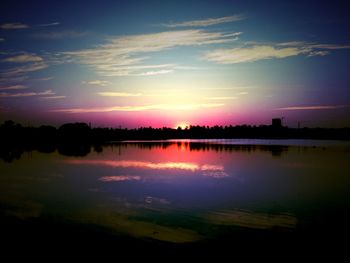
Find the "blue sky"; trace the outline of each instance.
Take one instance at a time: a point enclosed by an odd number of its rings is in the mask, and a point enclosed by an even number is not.
[[[73,1],[65,3],[61,1],[1,1],[0,9],[0,121],[10,119],[31,124],[58,124],[70,121],[90,121],[97,126],[175,126],[180,124],[223,125],[248,123],[253,124],[269,123],[271,118],[284,116],[288,126],[296,126],[299,120],[305,126],[341,127],[350,125],[350,78],[348,71],[350,64],[350,22],[346,1],[240,1]]]

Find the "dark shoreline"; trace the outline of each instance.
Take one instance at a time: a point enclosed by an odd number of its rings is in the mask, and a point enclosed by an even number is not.
[[[11,121],[7,121],[0,126],[0,158],[8,162],[19,158],[23,152],[29,152],[35,150],[46,153],[57,151],[61,154],[71,156],[85,156],[90,152],[92,147],[97,152],[102,151],[102,145],[107,145],[111,142],[133,141],[142,140],[146,141],[159,140],[194,139],[296,139],[319,140],[329,140],[350,141],[350,128],[329,129],[315,128],[307,128],[297,129],[280,126],[269,125],[253,126],[244,125],[238,126],[215,126],[211,127],[199,126],[191,126],[185,129],[159,128],[119,129],[107,128],[92,128],[85,123],[70,123],[62,125],[58,129],[52,126],[28,127],[24,127]],[[273,152],[279,152],[283,151],[283,146],[272,145],[270,146],[262,146]],[[219,150],[236,148],[244,146],[236,146],[222,145],[213,147]],[[190,145],[192,149],[201,148],[198,144],[193,143]],[[166,147],[168,142],[162,142],[162,147]],[[255,148],[252,146],[247,146],[246,149]]]

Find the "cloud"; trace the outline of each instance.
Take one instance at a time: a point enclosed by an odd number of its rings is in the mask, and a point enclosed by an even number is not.
[[[14,67],[1,72],[0,71],[0,76],[6,78],[16,77],[16,76],[27,73],[44,69],[48,67],[44,62],[34,62],[36,63],[32,63],[26,64],[22,66]]]
[[[247,92],[240,92],[237,94],[242,95],[247,95],[249,93]]]
[[[350,45],[344,45],[328,44],[310,44],[309,46],[315,49],[320,49],[333,50],[346,49],[350,49]]]
[[[32,80],[39,81],[47,81],[52,79],[55,78],[51,76],[51,77],[37,78]]]
[[[308,55],[308,57],[317,56],[324,56],[329,54],[329,51],[311,51]]]
[[[294,47],[276,48],[272,46],[264,45],[260,46],[256,45],[251,47],[246,47],[227,49],[215,49],[217,50],[207,52],[204,56],[204,59],[215,62],[221,64],[230,64],[246,62],[252,62],[260,60],[276,58],[284,58],[297,55],[302,54],[307,52],[307,50],[299,48]]]
[[[225,97],[208,97],[205,99],[210,100],[233,100],[238,98],[236,97],[229,97],[223,96]]]
[[[53,100],[58,99],[63,99],[67,97],[65,96],[48,96],[44,97],[41,97],[41,99]]]
[[[275,109],[277,110],[283,110],[287,111],[300,110],[319,110],[336,109],[346,108],[350,107],[350,105],[317,105],[315,106],[295,106],[279,108]]]
[[[90,81],[84,81],[81,83],[86,84],[93,85],[102,86],[106,86],[111,83],[109,81],[101,80],[92,80]]]
[[[101,96],[112,97],[131,97],[140,96],[143,94],[139,93],[132,93],[116,92],[98,92],[97,94]]]
[[[2,42],[6,40],[4,38],[0,38],[0,42]]]
[[[212,108],[224,106],[224,104],[219,103],[213,104],[193,104],[173,105],[169,105],[159,104],[153,105],[131,106],[114,106],[110,107],[88,108],[75,108],[61,109],[57,109],[51,110],[51,112],[74,113],[94,113],[117,112],[134,112],[138,111],[159,110],[193,110],[205,108]]]
[[[299,41],[293,41],[289,42],[286,42],[274,44],[267,44],[259,45],[255,41],[253,45],[249,45],[242,47],[223,49],[218,49],[210,51],[205,53],[203,59],[221,64],[233,64],[238,63],[253,62],[261,60],[271,59],[276,58],[280,59],[299,55],[305,55],[309,57],[318,56],[324,56],[329,54],[329,50],[350,49],[350,45],[321,44],[310,43]]]
[[[33,54],[27,53],[26,54],[18,55],[6,58],[1,61],[4,62],[8,62],[19,63],[36,62],[40,62],[44,60],[39,56]]]
[[[34,34],[31,36],[38,38],[49,39],[53,40],[62,39],[67,39],[78,38],[86,36],[89,33],[83,31],[65,30],[66,31],[47,32],[40,33]]]
[[[0,98],[5,98],[22,97],[27,97],[38,96],[55,95],[55,93],[51,90],[45,90],[47,91],[39,92],[30,92],[18,93],[14,93],[0,92]]]
[[[52,23],[40,24],[36,26],[40,27],[47,27],[60,25],[60,22],[54,22]]]
[[[171,73],[175,70],[169,69],[170,70],[162,69],[164,70],[153,71],[149,71],[138,74],[141,76],[151,76],[165,74]]]
[[[9,81],[22,78],[27,78],[26,73],[28,73],[44,69],[48,67],[49,66],[45,63],[43,58],[35,54],[23,52],[22,54],[12,56],[4,58],[0,61],[1,62],[3,63],[20,64],[15,66],[4,68],[0,71],[0,77],[5,79]]]
[[[14,86],[0,87],[0,90],[18,90],[27,89],[27,87],[23,85],[12,85]]]
[[[157,33],[126,36],[110,38],[105,43],[94,48],[62,53],[66,59],[92,67],[99,75],[108,76],[117,76],[138,75],[149,76],[168,73],[173,69],[174,65],[165,64],[163,65],[145,65],[144,63],[148,58],[142,54],[162,51],[177,47],[186,46],[195,46],[222,43],[226,43],[235,40],[240,33],[222,33],[208,32],[201,30],[177,30],[175,31],[168,31]],[[143,70],[151,68],[157,68],[160,70],[148,73]]]
[[[10,30],[15,29],[23,29],[30,28],[30,26],[29,25],[17,22],[15,23],[8,23],[2,24],[0,25],[0,29]]]
[[[228,16],[217,18],[212,18],[201,20],[186,21],[186,22],[173,23],[163,24],[163,26],[170,27],[170,28],[179,27],[204,27],[214,25],[231,22],[239,21],[245,19],[245,16],[241,15],[236,15]]]

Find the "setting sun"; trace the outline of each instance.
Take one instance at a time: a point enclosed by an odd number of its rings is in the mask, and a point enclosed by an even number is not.
[[[179,122],[181,123],[176,124],[174,128],[179,128],[179,126],[182,130],[183,129],[189,128],[190,125],[188,123],[184,122]]]

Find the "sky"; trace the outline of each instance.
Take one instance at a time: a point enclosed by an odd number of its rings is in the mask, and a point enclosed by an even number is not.
[[[350,127],[350,18],[346,1],[155,1],[28,1],[2,0],[0,4],[0,122],[10,119],[25,125],[58,125],[68,122],[91,122],[92,126],[133,128],[142,126],[169,127],[192,125],[233,125],[248,124],[253,125],[270,124],[272,118],[283,118],[284,125],[296,128],[299,122],[302,127]]]

